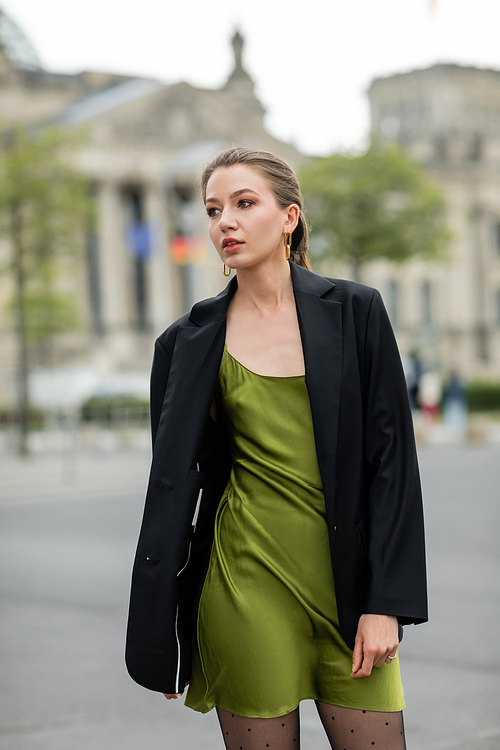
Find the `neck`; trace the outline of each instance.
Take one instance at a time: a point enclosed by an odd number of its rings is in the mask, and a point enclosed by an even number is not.
[[[283,259],[279,263],[271,264],[265,264],[249,268],[242,268],[237,271],[238,287],[236,293],[240,305],[259,308],[269,308],[278,306],[293,299],[293,288],[289,263]]]

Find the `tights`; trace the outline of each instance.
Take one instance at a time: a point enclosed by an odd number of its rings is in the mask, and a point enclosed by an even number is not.
[[[406,750],[402,712],[377,712],[334,706],[316,700],[316,706],[332,750]],[[299,750],[300,746],[299,708],[283,716],[274,718],[246,718],[221,709],[217,706],[217,712],[225,744],[226,750],[290,750]]]

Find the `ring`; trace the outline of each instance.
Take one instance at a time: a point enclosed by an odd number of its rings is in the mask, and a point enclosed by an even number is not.
[[[390,654],[388,658],[392,660],[396,658],[397,657],[397,653],[396,655],[392,656]]]

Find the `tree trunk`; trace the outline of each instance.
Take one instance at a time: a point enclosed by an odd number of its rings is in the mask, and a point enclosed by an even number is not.
[[[29,367],[25,301],[25,279],[22,234],[22,223],[21,206],[18,200],[11,204],[11,235],[13,251],[13,261],[15,284],[15,297],[16,331],[18,347],[18,375],[17,379],[19,442],[19,453],[23,456],[29,455],[28,441],[29,419],[29,401],[28,378]]]

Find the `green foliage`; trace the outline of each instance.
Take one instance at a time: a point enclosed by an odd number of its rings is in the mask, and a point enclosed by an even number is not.
[[[470,381],[467,386],[467,394],[468,404],[471,411],[495,411],[500,410],[500,382],[483,381],[478,380],[474,381]]]
[[[64,273],[74,272],[71,265],[83,244],[83,236],[92,216],[92,205],[88,183],[72,166],[75,150],[82,145],[82,133],[69,133],[53,128],[30,128],[19,126],[0,132],[0,232],[8,241],[10,253],[7,262],[0,269],[12,279],[13,297],[6,304],[13,313],[19,353],[17,378],[18,402],[19,448],[21,455],[28,455],[27,435],[30,427],[29,370],[29,342],[43,341],[55,333],[74,327],[77,321],[75,304],[72,298],[60,290]]]
[[[40,340],[59,332],[74,328],[77,324],[76,304],[72,295],[62,293],[59,288],[62,270],[77,259],[81,250],[85,224],[92,220],[92,203],[90,199],[88,182],[71,165],[75,151],[83,142],[83,133],[69,134],[54,128],[31,130],[25,127],[17,127],[1,133],[0,163],[0,233],[10,241],[11,253],[9,261],[0,270],[12,276],[17,286],[13,299],[6,303],[18,319],[20,305],[25,322],[25,332],[28,340]]]
[[[399,262],[418,256],[428,258],[436,256],[447,244],[450,234],[444,223],[445,204],[442,193],[420,166],[408,157],[400,147],[394,145],[383,148],[372,145],[366,152],[358,156],[338,154],[312,161],[301,170],[299,177],[306,204],[306,212],[314,233],[321,234],[325,254],[351,262],[355,270],[364,262],[381,258]],[[311,250],[314,257],[314,241]]]
[[[149,400],[123,394],[124,395],[102,396],[93,396],[83,403],[81,407],[81,417],[84,422],[95,421],[106,424],[112,424],[117,418],[124,417],[131,422],[147,423],[149,419]]]
[[[75,329],[79,322],[78,313],[73,294],[54,291],[41,285],[33,284],[26,293],[25,298],[26,326],[27,338],[31,341],[42,341],[58,333]],[[14,317],[14,301],[10,300],[5,307],[12,317]]]
[[[27,324],[28,338],[38,341],[48,338],[60,332],[75,329],[78,324],[78,314],[73,295],[52,291],[48,289],[41,289],[29,293],[26,300]]]
[[[31,407],[28,412],[27,417],[27,422],[30,429],[38,430],[43,428],[45,419],[45,412],[38,408]],[[19,415],[17,411],[11,408],[2,408],[0,411],[0,429],[8,428],[12,425],[16,425],[19,418]]]

